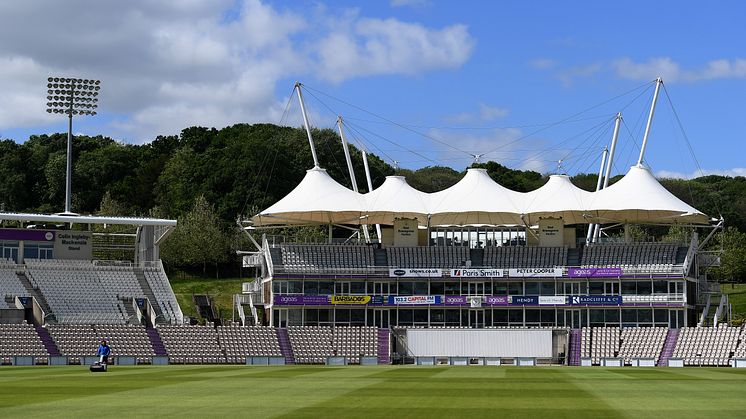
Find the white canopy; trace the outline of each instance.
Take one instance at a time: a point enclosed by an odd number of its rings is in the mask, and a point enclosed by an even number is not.
[[[632,166],[624,177],[614,184],[602,190],[592,194],[587,207],[590,213],[597,218],[594,222],[600,223],[612,221],[620,222],[661,223],[689,223],[706,224],[709,220],[704,214],[679,199],[661,185],[646,166],[639,165]]]
[[[270,225],[305,224],[319,223],[324,224],[332,223],[349,224],[357,224],[361,223],[360,217],[366,212],[365,200],[362,195],[351,190],[339,184],[328,175],[325,169],[315,167],[307,171],[302,181],[287,195],[273,205],[252,218],[254,224],[259,226]]]
[[[364,195],[368,210],[366,224],[393,224],[394,218],[417,218],[421,224],[426,224],[429,211],[429,201],[430,195],[413,188],[408,184],[403,176],[387,176],[383,184],[378,188]]]
[[[541,217],[561,217],[565,224],[606,223],[616,222],[669,224],[682,223],[707,224],[709,220],[704,214],[675,197],[659,183],[647,168],[635,165],[620,181],[598,192],[587,192],[573,185],[567,175],[553,175],[545,185],[535,191],[524,193],[513,191],[498,184],[490,178],[485,169],[468,169],[466,175],[456,184],[442,191],[429,194],[414,189],[400,176],[389,176],[379,188],[365,195],[354,192],[333,180],[322,168],[310,169],[299,185],[281,200],[252,218],[255,225],[328,224],[392,224],[395,218],[418,218],[420,225],[427,225],[429,216],[430,225],[535,225]]]
[[[526,217],[525,222],[529,225],[533,225],[541,218],[551,217],[556,218],[562,218],[566,224],[578,224],[587,223],[586,216],[586,205],[592,193],[579,188],[572,183],[567,175],[551,175],[547,183],[537,189],[523,195],[522,210]]]
[[[521,194],[506,188],[496,183],[488,174],[486,169],[476,168],[470,168],[462,179],[454,185],[442,191],[431,194],[430,203],[431,225],[493,225],[520,224],[521,209],[518,205],[521,201]]]

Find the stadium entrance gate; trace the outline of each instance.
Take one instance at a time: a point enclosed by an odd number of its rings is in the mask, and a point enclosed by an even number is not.
[[[473,328],[485,328],[485,309],[470,309],[469,312],[469,326]]]

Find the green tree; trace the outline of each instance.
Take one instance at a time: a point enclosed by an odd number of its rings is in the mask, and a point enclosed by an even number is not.
[[[232,238],[224,229],[220,220],[214,210],[213,206],[208,203],[204,196],[200,194],[195,201],[192,209],[180,218],[176,228],[162,248],[162,258],[168,264],[178,267],[201,266],[204,275],[206,273],[208,264],[214,264],[216,277],[219,276],[219,264],[227,262],[230,258],[230,254]]]
[[[723,252],[720,258],[720,266],[712,269],[712,273],[714,277],[723,282],[743,283],[746,282],[746,234],[731,226],[726,228],[721,232],[716,235],[715,246],[719,246]]]

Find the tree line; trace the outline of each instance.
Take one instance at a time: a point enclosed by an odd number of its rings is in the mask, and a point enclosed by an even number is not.
[[[207,266],[236,265],[236,258],[233,251],[246,245],[236,232],[235,221],[238,217],[247,218],[277,201],[293,189],[311,166],[312,159],[304,129],[268,124],[238,124],[220,129],[190,126],[176,136],[160,136],[145,145],[125,144],[103,136],[77,136],[73,144],[73,210],[84,214],[154,216],[180,219],[179,227],[163,248],[164,261],[173,265],[207,270]],[[62,211],[65,191],[66,133],[47,135],[34,135],[22,143],[7,139],[0,142],[0,210],[6,211],[54,213]],[[740,247],[746,248],[746,179],[742,177],[706,176],[690,180],[661,179],[661,183],[676,196],[710,216],[723,216],[730,230],[720,235],[715,243],[740,249],[732,252],[734,262],[728,272],[715,274],[741,280],[746,276],[746,255]],[[380,185],[387,175],[402,174],[412,186],[426,192],[435,192],[455,184],[465,173],[448,167],[432,166],[416,170],[396,169],[373,154],[368,154],[374,188]],[[346,186],[351,186],[339,137],[332,129],[321,129],[312,131],[319,160],[332,178]],[[536,172],[511,169],[493,161],[472,165],[485,168],[493,179],[507,188],[523,192],[536,189],[547,181],[547,176]],[[361,193],[367,191],[360,150],[351,145],[350,149]],[[572,177],[573,183],[586,190],[595,190],[596,174],[580,174]],[[669,232],[662,229],[651,229],[650,234],[662,236]],[[209,240],[188,239],[195,234],[209,235]]]

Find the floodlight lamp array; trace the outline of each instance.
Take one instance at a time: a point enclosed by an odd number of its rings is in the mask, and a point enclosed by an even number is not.
[[[57,77],[49,77],[47,86],[48,90],[47,101],[47,113],[64,114],[69,116],[76,115],[96,115],[96,111],[98,104],[98,95],[100,88],[100,80]]]

